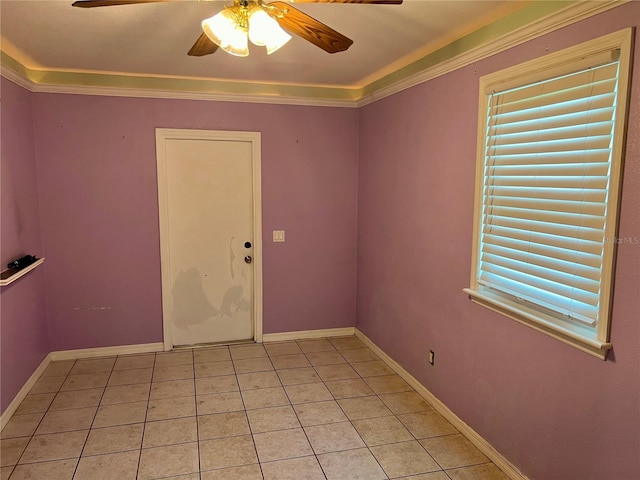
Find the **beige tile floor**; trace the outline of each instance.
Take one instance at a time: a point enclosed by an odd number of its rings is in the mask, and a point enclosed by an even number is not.
[[[394,479],[429,480],[507,480],[506,476],[356,337],[337,338],[203,348],[165,353],[122,356],[51,363],[1,433],[1,480],[144,480],[161,479],[184,480],[371,480]]]

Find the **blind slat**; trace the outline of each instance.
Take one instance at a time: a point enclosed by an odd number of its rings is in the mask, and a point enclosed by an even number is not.
[[[612,98],[614,92],[615,80],[608,80],[603,82],[584,85],[577,85],[571,88],[544,93],[545,86],[540,85],[535,89],[541,94],[536,96],[517,101],[511,102],[505,99],[505,95],[498,95],[494,97],[489,108],[492,115],[497,118],[501,116],[518,112],[547,112],[558,108],[572,110],[573,105],[582,106],[591,104],[584,100],[594,101],[598,101]],[[549,114],[536,116],[540,117],[553,116]],[[590,107],[582,108],[587,111]],[[606,101],[610,104],[613,102]]]
[[[562,211],[570,213],[603,216],[605,215],[605,208],[601,203],[593,202],[559,200],[521,197],[504,197],[492,195],[488,199],[487,203],[493,206],[501,206],[517,208],[554,211]]]
[[[585,227],[580,227],[549,223],[517,218],[494,215],[487,215],[486,224],[516,228],[523,230],[536,232],[579,239],[583,239],[598,242],[602,242],[604,235],[604,230]]]
[[[517,110],[509,112],[503,112],[495,114],[488,125],[490,127],[504,123],[510,123],[528,121],[557,116],[570,116],[573,114],[587,112],[593,109],[600,109],[613,107],[615,99],[615,94],[605,94],[593,97],[577,100],[522,110]]]
[[[607,176],[609,171],[609,165],[606,163],[596,163],[551,164],[545,164],[539,165],[533,164],[523,165],[491,166],[487,168],[486,174],[497,178],[507,176],[544,176],[548,175],[555,176],[576,176],[580,175],[591,176]]]
[[[511,268],[496,262],[487,262],[483,271],[528,285],[533,286],[544,292],[550,293],[575,299],[580,302],[595,307],[598,305],[598,294],[591,292],[568,286],[564,284],[555,282],[529,273],[523,272],[515,268]]]
[[[602,267],[601,256],[590,252],[585,248],[579,245],[574,245],[575,248],[571,249],[547,244],[549,243],[538,243],[531,240],[523,240],[507,235],[502,235],[484,234],[483,250],[485,245],[493,245],[535,254],[583,266],[599,269]]]
[[[593,267],[587,266],[570,261],[566,261],[553,256],[549,256],[545,254],[538,254],[534,252],[528,247],[524,250],[516,248],[512,248],[485,242],[481,252],[519,261],[524,265],[528,262],[535,266],[546,268],[551,272],[557,271],[564,275],[570,276],[567,282],[561,282],[570,285],[574,285],[573,279],[584,279],[599,282],[601,276],[599,267]],[[576,285],[585,290],[591,291],[595,284],[587,283],[584,286]],[[551,276],[543,276],[550,279],[557,278],[550,273]],[[599,291],[595,283],[596,288],[595,292]],[[560,282],[560,278],[556,280]]]
[[[537,188],[535,192],[535,197],[538,198],[552,200],[561,200],[593,202],[605,202],[607,194],[606,189],[592,189],[588,190],[570,189]],[[485,190],[486,199],[494,196],[509,197],[523,197],[530,198],[534,197],[530,189],[513,186],[493,186]]]
[[[549,164],[565,165],[566,164],[604,163],[608,165],[610,154],[609,147],[601,149],[595,149],[587,151],[551,152],[537,152],[528,154],[522,153],[510,155],[500,154],[492,154],[489,166],[510,165]]]
[[[538,126],[535,131],[529,131],[513,133],[507,133],[501,130],[499,134],[491,134],[492,146],[513,145],[545,141],[558,140],[564,140],[572,138],[581,139],[591,136],[598,136],[602,135],[609,136],[613,127],[613,121],[607,121],[567,125],[560,127],[556,127],[543,129]]]
[[[487,147],[487,156],[496,155],[513,155],[552,152],[577,152],[594,149],[608,149],[611,141],[610,135],[600,135],[596,136],[550,140],[544,140],[518,144],[500,145],[489,144]]]
[[[499,235],[506,239],[515,239],[548,245],[550,248],[569,249],[594,255],[601,259],[602,249],[602,243],[598,241],[594,241],[581,238],[577,238],[560,235],[555,235],[523,229],[496,225],[487,225],[485,224],[482,231],[483,235]]]
[[[568,212],[556,212],[541,210],[537,210],[525,208],[502,207],[487,205],[485,212],[486,217],[507,217],[544,223],[557,224],[566,227],[576,227],[603,230],[605,221],[605,217],[582,214],[576,214]]]
[[[519,95],[527,97],[518,100],[510,98],[510,94],[499,95],[494,97],[496,101],[491,104],[491,114],[496,116],[517,111],[525,111],[535,109],[542,109],[552,106],[571,104],[573,102],[580,102],[587,98],[591,99],[602,97],[606,98],[612,94],[615,90],[616,80],[611,78],[598,82],[582,84],[576,84],[570,81],[570,78],[565,78],[564,81],[568,83],[565,88],[557,90],[552,90],[553,86],[546,84],[540,84],[528,89],[523,89],[517,92]]]
[[[507,134],[525,132],[530,132],[533,130],[546,130],[554,128],[561,128],[566,126],[579,125],[583,125],[590,122],[598,122],[609,121],[612,117],[614,107],[612,105],[601,108],[585,110],[556,116],[550,116],[520,121],[508,122],[503,119],[498,126],[493,126],[489,128],[488,133],[491,136],[495,134],[498,128],[501,134]]]
[[[618,63],[614,62],[610,64],[545,81],[535,83],[505,92],[493,96],[492,106],[495,108],[516,109],[520,110],[536,106],[594,97],[615,91],[617,83],[616,79],[618,68]]]
[[[533,189],[542,188],[573,189],[577,188],[594,189],[606,189],[608,184],[608,176],[583,175],[579,176],[553,176],[535,175],[527,177],[523,176],[488,175],[485,180],[485,184],[489,190],[495,186],[527,186]]]
[[[479,279],[479,284],[483,285],[489,288],[503,292],[512,296],[517,300],[524,300],[552,311],[560,313],[567,316],[567,319],[575,319],[588,325],[594,325],[595,321],[593,319],[596,314],[596,309],[592,306],[564,296],[554,294],[529,285],[523,285],[519,282],[485,272],[482,278]],[[544,295],[545,301],[540,300]]]

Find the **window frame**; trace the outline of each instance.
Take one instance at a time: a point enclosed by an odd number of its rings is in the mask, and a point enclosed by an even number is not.
[[[631,53],[634,33],[633,28],[627,28],[545,56],[484,76],[479,79],[479,99],[474,208],[473,241],[470,287],[463,290],[473,302],[508,317],[601,359],[605,360],[608,352],[612,347],[610,340],[611,311],[615,268],[616,241],[618,226],[618,214],[622,181],[627,115],[630,87]],[[488,118],[487,111],[491,94],[572,73],[588,67],[594,56],[608,55],[619,49],[618,92],[616,102],[610,176],[607,205],[606,224],[603,242],[603,263],[600,288],[600,304],[597,330],[562,323],[539,307],[518,303],[488,290],[479,284],[485,169],[485,150]]]

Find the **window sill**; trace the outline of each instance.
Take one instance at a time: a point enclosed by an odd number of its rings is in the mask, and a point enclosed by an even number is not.
[[[606,360],[607,353],[612,347],[611,343],[607,342],[602,342],[596,339],[587,338],[567,328],[561,326],[532,314],[516,305],[508,302],[501,299],[470,288],[466,288],[462,290],[468,294],[470,298],[473,302],[498,313],[508,317],[525,325],[603,360]]]

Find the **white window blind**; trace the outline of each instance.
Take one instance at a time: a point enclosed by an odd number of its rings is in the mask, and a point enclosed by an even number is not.
[[[599,308],[616,105],[619,61],[612,61],[570,74],[491,94],[488,101],[481,225],[477,278],[478,285],[518,303],[535,306],[553,317],[596,329],[599,318]]]
[[[470,286],[464,290],[474,302],[604,360],[610,348],[611,312],[619,199],[622,177],[633,31],[628,28],[480,77],[480,88],[473,244]]]

